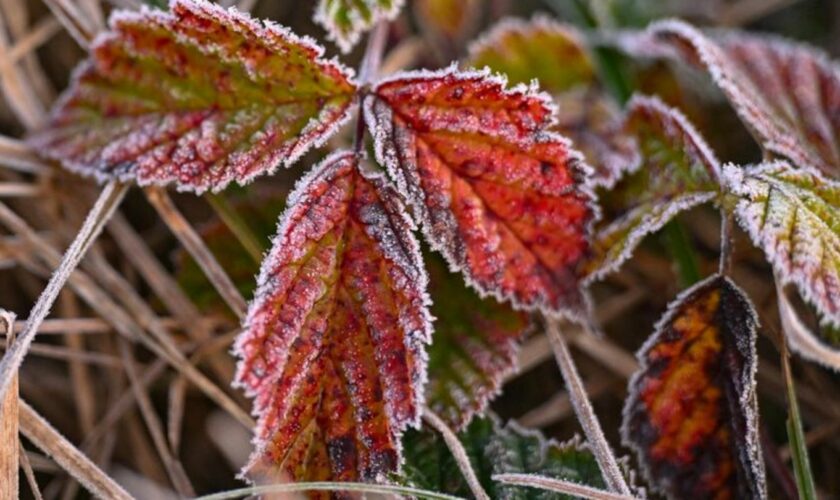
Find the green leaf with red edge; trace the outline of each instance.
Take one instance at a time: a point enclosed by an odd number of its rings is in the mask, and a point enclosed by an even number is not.
[[[365,118],[373,134],[377,159],[387,168],[402,193],[411,201],[432,247],[442,252],[451,268],[463,271],[469,283],[481,292],[512,303],[522,309],[543,309],[579,317],[587,313],[588,301],[579,284],[583,263],[589,252],[589,231],[597,210],[589,184],[589,169],[566,139],[547,130],[552,123],[552,109],[548,96],[520,86],[506,91],[503,81],[484,72],[462,72],[452,68],[435,72],[412,72],[395,76],[377,84],[365,101]]]
[[[363,172],[354,153],[339,152],[328,157],[303,179],[289,199],[271,250],[262,264],[257,289],[235,351],[241,359],[235,380],[254,398],[254,412],[258,417],[256,448],[246,469],[250,477],[262,481],[287,476],[294,480],[376,480],[397,469],[400,462],[399,439],[405,427],[418,424],[426,372],[426,349],[431,329],[425,292],[426,280],[417,243],[412,234],[413,226],[397,196],[381,175]]]
[[[349,71],[335,62],[322,59],[323,48],[271,22],[259,22],[233,10],[226,10],[205,0],[173,0],[169,12],[144,9],[137,13],[119,12],[111,17],[110,30],[93,41],[90,59],[80,65],[45,129],[33,136],[32,143],[40,153],[62,162],[69,169],[101,179],[136,180],[140,185],[176,183],[180,189],[196,191],[221,190],[232,181],[244,183],[279,166],[291,164],[312,147],[323,143],[348,117],[356,90]]]
[[[714,37],[708,37],[697,29],[680,21],[669,20],[653,23],[643,35],[626,38],[623,43],[626,49],[636,54],[675,57],[706,69],[764,148],[771,153],[789,159],[798,166],[816,168],[834,179],[840,176],[840,67],[817,49],[776,37],[732,32],[719,33]]]
[[[344,54],[350,52],[363,33],[379,22],[394,19],[399,13],[405,0],[320,0],[315,15],[315,21],[322,25],[327,31],[327,38],[334,41]]]
[[[763,250],[771,263],[781,284],[793,283],[805,299],[816,308],[824,325],[840,326],[840,182],[826,178],[816,170],[793,167],[785,162],[772,162],[755,166],[741,167],[727,165],[723,171],[728,191],[738,198],[735,207],[738,222],[750,236],[754,244]],[[836,370],[840,370],[840,365],[831,365]]]
[[[594,63],[585,45],[583,36],[575,27],[541,16],[537,16],[528,22],[509,18],[499,23],[470,47],[466,64],[478,68],[487,67],[508,77],[510,82],[516,84],[538,80],[542,89],[552,94],[557,104],[557,122],[552,129],[572,139],[595,170],[593,178],[596,185],[612,186],[622,171],[634,168],[638,163],[638,153],[632,139],[623,134],[620,127],[620,113],[615,103],[603,90],[599,84]]]
[[[594,254],[588,265],[590,271],[589,280],[596,280],[616,270],[628,259],[645,236],[657,231],[679,213],[716,198],[719,191],[720,165],[711,150],[697,131],[679,111],[662,103],[659,99],[636,95],[628,103],[623,132],[634,137],[638,144],[642,160],[640,167],[622,178],[612,190],[604,195],[604,209],[609,215],[605,224],[597,229],[593,244]]]
[[[519,341],[529,329],[530,321],[527,314],[513,310],[508,304],[501,304],[491,299],[482,299],[474,291],[467,289],[460,277],[448,271],[438,256],[430,255],[425,258],[430,279],[430,292],[433,303],[431,311],[436,320],[435,333],[429,351],[429,382],[427,386],[427,405],[454,428],[461,429],[472,420],[474,415],[482,413],[491,399],[500,391],[503,379],[516,369],[516,353]]]
[[[767,498],[765,476],[758,435],[757,397],[755,383],[757,356],[755,351],[757,316],[748,298],[728,277],[713,275],[682,293],[670,306],[654,332],[637,355],[642,367],[630,380],[622,428],[623,441],[635,450],[651,486],[671,499]]]

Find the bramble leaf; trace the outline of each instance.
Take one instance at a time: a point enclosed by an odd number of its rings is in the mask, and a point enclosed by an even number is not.
[[[235,349],[241,359],[236,380],[254,399],[254,411],[258,418],[256,449],[246,470],[252,477],[274,479],[283,472],[295,480],[375,480],[396,469],[400,461],[398,441],[404,428],[418,423],[426,365],[425,347],[431,330],[425,290],[426,278],[410,222],[396,194],[381,175],[363,173],[354,154],[340,151],[327,158],[303,179],[289,199],[271,250],[262,265],[256,293]]]
[[[451,68],[436,72],[411,72],[380,82],[365,101],[365,116],[374,138],[377,160],[386,167],[402,193],[411,201],[433,248],[442,252],[452,268],[463,271],[474,288],[503,300],[511,300],[515,307],[530,309],[541,308],[581,316],[587,308],[587,300],[579,285],[581,266],[589,250],[589,230],[596,210],[589,184],[589,170],[565,138],[545,130],[551,123],[551,108],[547,96],[522,87],[506,90],[502,81],[484,72],[461,72]]]
[[[530,322],[527,315],[488,298],[482,299],[473,291],[466,288],[461,278],[447,270],[444,263],[436,256],[430,255],[425,259],[430,278],[430,292],[433,303],[431,312],[437,320],[434,337],[429,350],[429,381],[427,387],[427,404],[437,414],[458,430],[469,423],[476,414],[483,412],[489,402],[500,390],[503,378],[515,370],[518,342],[528,330]]]
[[[537,78],[541,89],[554,95],[563,93],[581,87],[588,87],[598,84],[594,65],[586,49],[582,35],[575,27],[555,21],[543,16],[537,16],[528,22],[510,18],[496,24],[490,31],[479,38],[469,49],[468,64],[476,68],[488,67],[492,70],[506,75],[511,84],[528,83]]]
[[[536,79],[540,84],[541,89],[552,94],[557,104],[557,122],[552,129],[570,138],[594,169],[593,182],[597,185],[611,187],[622,171],[632,168],[638,164],[638,153],[632,140],[621,133],[619,109],[599,85],[594,64],[586,48],[582,34],[574,27],[542,16],[537,16],[528,22],[512,19],[502,21],[470,47],[470,55],[466,64],[478,68],[486,67],[507,76],[511,84],[526,84]]]
[[[111,17],[111,31],[98,37],[91,47],[92,57],[80,66],[46,128],[31,139],[40,152],[63,163],[69,169],[101,179],[136,180],[140,185],[176,183],[180,189],[196,191],[220,190],[234,180],[242,184],[259,175],[294,162],[310,148],[324,142],[347,117],[356,91],[348,69],[321,58],[323,50],[309,39],[300,38],[278,25],[256,21],[234,10],[226,10],[204,0],[173,0],[170,12],[145,9],[138,13],[121,12]]]
[[[629,395],[625,405],[622,435],[624,442],[635,450],[651,485],[670,498],[766,498],[765,474],[758,438],[755,375],[757,358],[755,350],[757,318],[749,299],[728,277],[714,275],[680,294],[657,325],[655,331],[637,355],[642,366],[629,383]]]
[[[334,41],[343,53],[350,52],[363,33],[380,21],[394,19],[399,13],[405,0],[320,0],[315,15],[315,21],[322,25],[327,31],[327,38]]]
[[[589,279],[596,280],[616,270],[626,261],[645,236],[659,230],[678,213],[714,199],[719,189],[720,165],[711,150],[697,131],[679,111],[664,104],[657,98],[634,96],[628,104],[623,133],[636,138],[642,160],[639,168],[625,176],[606,197],[605,209],[613,215],[606,226],[598,229],[593,244],[594,256],[589,264],[591,271]]]
[[[598,464],[588,447],[576,438],[566,443],[560,444],[553,440],[548,440],[538,431],[524,429],[511,421],[503,427],[493,416],[474,419],[458,436],[483,487],[491,498],[510,500],[527,500],[569,498],[552,492],[520,487],[504,485],[491,480],[492,475],[506,473],[532,473],[575,482],[598,488],[605,488]],[[411,430],[405,436],[406,463],[404,467],[404,477],[413,485],[468,498],[472,495],[448,449],[439,435],[429,430],[417,431]]]
[[[705,68],[765,149],[779,156],[790,159],[796,166],[817,168],[830,177],[840,178],[840,86],[840,67],[817,49],[775,37],[754,35],[735,32],[724,33],[715,40],[709,38],[695,28],[682,22],[670,20],[652,24],[648,29],[650,40],[636,44],[643,51],[672,55]]]
[[[817,171],[803,168],[797,170],[784,162],[773,162],[744,168],[727,165],[724,172],[727,188],[739,198],[736,208],[737,220],[750,236],[754,244],[763,250],[783,284],[794,283],[807,301],[814,305],[825,323],[840,326],[840,182],[827,179]]]
[[[457,51],[459,42],[472,36],[482,17],[482,8],[485,3],[480,0],[413,0],[412,5],[415,17],[426,33],[453,52]]]

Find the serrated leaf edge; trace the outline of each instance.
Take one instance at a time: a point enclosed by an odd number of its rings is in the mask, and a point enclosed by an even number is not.
[[[591,306],[591,298],[581,285],[581,294],[584,305],[582,312],[555,309],[544,303],[529,305],[516,300],[511,292],[507,294],[494,290],[488,290],[472,279],[466,266],[443,245],[437,243],[429,224],[424,223],[428,219],[426,209],[419,196],[414,194],[393,153],[386,150],[386,140],[380,139],[386,134],[379,128],[391,126],[392,119],[379,120],[373,106],[377,100],[376,91],[380,86],[405,79],[418,80],[431,80],[452,76],[460,80],[482,79],[498,86],[504,96],[522,96],[538,99],[549,112],[549,118],[542,124],[543,130],[538,131],[536,140],[540,142],[557,141],[567,148],[570,162],[577,170],[572,174],[579,183],[576,188],[579,193],[589,200],[588,207],[592,214],[584,229],[584,235],[591,239],[594,233],[594,226],[601,216],[600,208],[592,179],[594,171],[586,162],[583,154],[573,147],[571,140],[564,136],[544,129],[556,124],[557,107],[548,93],[540,91],[535,81],[531,85],[519,84],[507,89],[507,79],[505,75],[491,72],[488,68],[477,70],[460,70],[454,62],[448,67],[437,70],[417,70],[397,73],[378,81],[369,95],[365,97],[362,105],[364,116],[374,143],[374,153],[377,163],[383,165],[395,183],[398,191],[411,205],[425,239],[432,249],[444,256],[450,272],[461,274],[468,286],[477,292],[481,298],[491,297],[500,302],[507,302],[516,310],[532,312],[542,312],[576,321],[585,321]],[[388,113],[392,113],[390,106],[384,106]]]

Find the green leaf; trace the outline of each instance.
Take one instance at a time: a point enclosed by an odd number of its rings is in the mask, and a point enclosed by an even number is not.
[[[315,21],[322,25],[327,31],[327,38],[336,42],[343,53],[348,53],[358,41],[362,33],[378,22],[385,20],[393,20],[399,13],[403,4],[403,0],[320,0],[315,16]]]
[[[502,426],[495,417],[475,418],[467,428],[458,434],[479,480],[492,499],[518,500],[570,498],[551,492],[521,487],[502,485],[491,480],[491,475],[505,473],[531,473],[575,482],[603,489],[605,485],[595,458],[589,449],[576,438],[562,444],[547,439],[537,431],[524,429],[513,422]],[[472,496],[451,454],[440,436],[429,430],[407,432],[404,441],[406,460],[403,470],[404,479],[418,487],[466,497]]]
[[[738,221],[750,236],[754,244],[763,250],[776,271],[782,285],[793,283],[805,299],[816,308],[823,322],[828,325],[840,326],[840,210],[840,182],[828,179],[816,170],[796,168],[785,162],[772,162],[744,168],[727,165],[724,172],[727,188],[738,197],[736,212]]]
[[[627,260],[644,237],[659,230],[678,213],[714,199],[719,191],[719,163],[701,136],[680,112],[667,106],[657,98],[635,96],[628,105],[624,126],[625,131],[637,140],[642,160],[640,165],[618,182],[614,189],[603,197],[604,210],[611,215],[605,219],[609,221],[597,230],[594,246],[594,256],[589,265],[589,280],[596,280],[616,270]]]
[[[513,19],[509,19],[499,23],[470,47],[467,63],[471,66],[478,68],[488,67],[507,76],[510,84],[529,83],[536,78],[539,82],[541,89],[552,94],[558,94],[572,90],[577,87],[589,87],[596,84],[596,75],[592,60],[585,48],[582,35],[573,26],[560,23],[545,17],[538,16],[527,22]]]
[[[516,351],[519,341],[529,327],[529,316],[491,298],[481,299],[475,291],[468,289],[459,275],[449,272],[441,258],[435,254],[427,254],[425,261],[430,280],[430,292],[433,303],[431,314],[437,318],[432,344],[429,350],[429,380],[426,391],[428,406],[451,426],[459,429],[484,410],[490,400],[499,392],[504,377],[516,369]]]

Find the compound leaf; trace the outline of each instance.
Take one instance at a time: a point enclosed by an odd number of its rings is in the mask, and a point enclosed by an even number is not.
[[[642,367],[630,380],[622,430],[623,441],[635,450],[651,485],[670,498],[766,498],[764,467],[758,440],[755,376],[757,358],[755,351],[757,318],[749,300],[741,290],[726,277],[716,274],[683,292],[670,306],[654,332],[637,355]]]
[[[579,316],[585,312],[588,302],[579,285],[581,266],[589,251],[589,230],[596,210],[589,184],[589,170],[566,139],[546,130],[551,123],[551,107],[547,96],[521,86],[506,91],[503,81],[484,72],[462,72],[450,68],[436,72],[415,72],[399,75],[379,83],[365,102],[365,116],[374,138],[377,158],[386,167],[401,191],[411,201],[433,248],[442,252],[452,268],[464,272],[472,286],[501,300],[511,300],[515,307],[530,309],[543,308]]]
[[[236,341],[236,352],[241,358],[236,380],[254,399],[254,411],[258,418],[256,449],[247,468],[250,477],[271,480],[284,473],[295,480],[375,480],[396,469],[400,461],[398,439],[405,428],[418,422],[426,364],[425,346],[430,336],[430,319],[425,292],[426,279],[412,225],[396,195],[381,176],[362,172],[355,154],[342,152],[329,156],[302,180],[289,199],[270,252],[264,261],[242,335]]]
[[[623,132],[636,138],[642,159],[640,167],[620,180],[613,190],[606,195],[605,210],[611,213],[610,222],[598,230],[593,244],[594,256],[590,263],[590,279],[598,279],[615,270],[632,255],[633,251],[646,235],[658,230],[679,213],[716,198],[719,187],[720,165],[711,150],[693,126],[678,110],[668,107],[657,98],[634,96],[628,104]]]
[[[321,58],[323,48],[272,23],[256,21],[234,10],[226,10],[206,0],[173,0],[170,12],[144,9],[138,13],[120,12],[111,17],[110,31],[98,37],[91,47],[91,58],[80,65],[46,128],[31,139],[38,150],[72,170],[101,179],[136,180],[140,185],[176,183],[180,189],[196,191],[220,190],[234,180],[242,184],[283,164],[290,165],[311,147],[321,144],[347,117],[356,91],[347,68]]]
[[[315,21],[322,25],[327,31],[327,38],[335,42],[344,54],[350,52],[362,34],[380,21],[394,19],[399,13],[405,0],[320,0],[315,15]]]
[[[744,168],[726,165],[725,176],[728,189],[739,198],[736,208],[737,219],[756,245],[762,249],[773,266],[782,284],[794,283],[807,301],[814,305],[825,323],[840,327],[840,205],[840,182],[828,179],[815,170],[794,168],[785,162],[773,162]]]
[[[552,129],[570,138],[594,169],[593,181],[597,185],[611,187],[622,171],[638,165],[638,153],[632,140],[621,133],[619,109],[598,84],[594,63],[586,48],[582,34],[573,26],[561,23],[542,16],[537,16],[528,22],[511,18],[499,23],[470,47],[467,64],[477,68],[487,67],[506,76],[512,84],[527,83],[537,79],[542,89],[552,94],[557,105],[557,122]]]
[[[436,256],[429,256],[426,261],[430,279],[430,292],[433,303],[431,312],[437,320],[433,342],[429,349],[429,381],[427,387],[427,405],[454,428],[460,429],[471,421],[474,415],[482,413],[490,400],[499,392],[504,378],[515,370],[518,343],[531,325],[528,316],[494,300],[480,298],[474,291],[467,289],[460,277],[448,271],[442,261]]]
[[[673,55],[705,68],[765,149],[777,155],[789,159],[798,166],[816,168],[831,177],[840,178],[840,143],[837,139],[840,134],[840,67],[823,53],[812,47],[769,36],[751,35],[735,32],[724,33],[715,39],[711,39],[692,26],[679,21],[668,20],[652,24],[648,30],[649,40],[636,44],[648,51]]]
[[[503,427],[493,416],[474,419],[458,436],[483,487],[491,498],[510,500],[531,500],[571,498],[550,492],[501,484],[491,480],[492,475],[506,473],[532,473],[575,482],[598,488],[605,488],[599,468],[592,452],[577,438],[562,444],[547,439],[537,431],[524,429],[511,421]],[[404,478],[414,485],[468,498],[472,496],[449,450],[439,435],[429,430],[413,431],[407,432],[404,444],[406,455]]]

